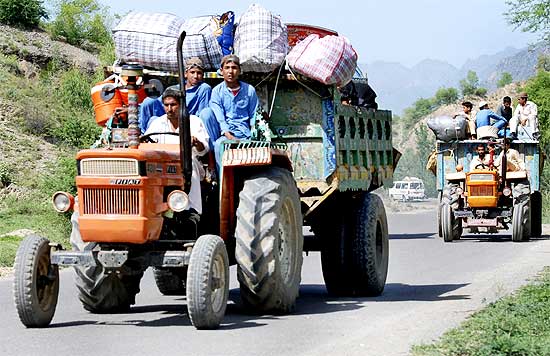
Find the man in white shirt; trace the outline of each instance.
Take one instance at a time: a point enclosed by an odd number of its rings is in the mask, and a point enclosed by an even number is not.
[[[519,131],[521,131],[532,138],[538,137],[538,109],[536,104],[531,101],[528,101],[528,96],[526,92],[519,93],[518,104],[510,121],[510,131],[513,137],[517,137]]]
[[[202,205],[200,181],[204,176],[204,170],[197,157],[203,155],[208,152],[209,148],[208,143],[209,137],[202,120],[197,116],[189,115],[192,146],[192,167],[193,167],[190,192],[189,191],[190,208],[195,210],[198,214],[202,214]],[[179,99],[181,95],[178,89],[168,88],[163,94],[162,100],[166,114],[154,120],[150,125],[144,135],[159,133],[159,135],[153,135],[150,137],[158,143],[169,144],[179,144],[179,136],[165,133],[179,133],[179,114],[180,108]]]

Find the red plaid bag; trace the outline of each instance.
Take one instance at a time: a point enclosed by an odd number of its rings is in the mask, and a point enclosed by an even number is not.
[[[357,60],[357,55],[350,43],[348,39],[342,36],[335,36],[331,35],[321,38],[316,34],[312,34],[301,41],[291,50],[287,57],[287,62],[291,69],[307,77],[321,82],[325,84],[336,84],[340,86],[347,84],[352,78],[356,68]]]

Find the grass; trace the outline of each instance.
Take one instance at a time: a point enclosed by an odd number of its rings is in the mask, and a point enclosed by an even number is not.
[[[39,197],[33,198],[28,195],[23,197],[9,197],[1,198],[0,203],[0,220],[2,223],[0,226],[0,235],[8,234],[7,237],[0,238],[0,267],[11,267],[15,258],[15,254],[21,238],[13,236],[8,236],[10,232],[21,229],[30,229],[54,242],[62,243],[65,246],[69,246],[70,222],[67,216],[58,213],[54,211],[49,200],[44,197]]]
[[[529,356],[550,355],[550,267],[547,267],[535,282],[519,289],[516,293],[491,304],[487,307],[473,315],[459,327],[445,333],[439,341],[433,344],[414,346],[411,355],[418,356],[453,355],[470,356],[496,356],[500,355]]]

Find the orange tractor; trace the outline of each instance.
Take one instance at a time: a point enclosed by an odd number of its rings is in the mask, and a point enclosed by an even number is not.
[[[102,148],[81,150],[77,155],[78,174],[76,178],[77,197],[60,191],[53,196],[54,208],[61,212],[72,211],[71,251],[38,236],[30,236],[23,241],[16,257],[14,286],[16,307],[22,323],[28,327],[44,327],[50,324],[56,308],[59,283],[58,266],[74,266],[79,297],[85,309],[97,313],[116,312],[128,309],[134,303],[144,271],[151,266],[159,292],[169,295],[186,295],[188,313],[194,327],[201,329],[217,328],[224,317],[228,296],[230,264],[236,264],[242,304],[253,312],[287,313],[294,308],[300,285],[303,251],[320,250],[323,272],[329,293],[337,295],[379,295],[384,289],[388,265],[388,233],[386,215],[381,199],[370,191],[391,183],[397,157],[391,146],[391,111],[372,111],[341,105],[337,88],[286,73],[267,79],[262,75],[246,77],[246,81],[256,85],[262,104],[273,103],[268,128],[259,126],[252,140],[225,143],[219,185],[202,182],[203,211],[199,222],[189,211],[189,194],[192,170],[190,123],[182,91],[179,144],[146,143],[155,137],[139,136],[137,105],[142,97],[143,73],[139,67],[125,66],[120,74],[122,79],[101,83],[94,93],[102,100],[96,108],[96,121],[111,127],[102,134]],[[182,33],[178,44],[179,84],[183,87]],[[302,232],[304,221],[316,234],[305,242]],[[215,85],[216,73],[208,73],[205,78]]]

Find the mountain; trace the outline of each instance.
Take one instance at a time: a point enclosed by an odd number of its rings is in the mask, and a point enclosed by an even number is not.
[[[472,70],[476,72],[480,81],[480,86],[485,87],[491,92],[496,89],[496,84],[504,72],[510,73],[514,81],[524,81],[535,74],[537,61],[541,54],[550,55],[550,48],[539,44],[532,48],[517,49],[510,47],[492,55],[485,55],[470,59],[459,69],[444,61],[429,59],[423,60],[411,68],[405,66],[399,63],[378,61],[367,64],[359,64],[359,66],[369,79],[369,83],[378,95],[377,100],[380,107],[389,109],[400,116],[404,109],[412,105],[417,99],[432,97],[440,87],[454,87],[458,89],[460,80],[466,77],[468,71]]]

